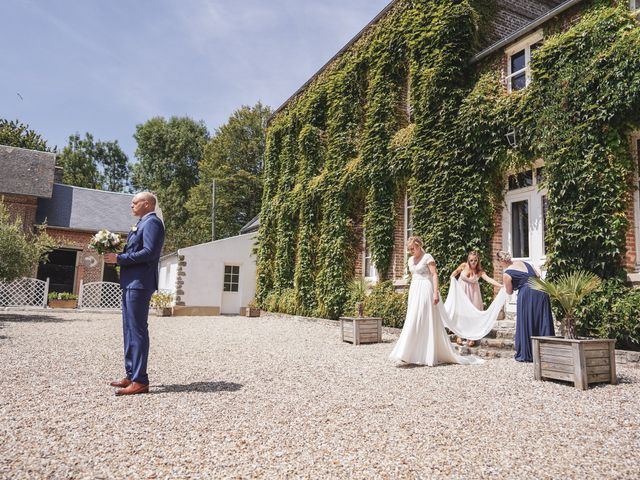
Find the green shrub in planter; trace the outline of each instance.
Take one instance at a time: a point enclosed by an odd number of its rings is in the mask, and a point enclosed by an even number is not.
[[[153,308],[167,308],[171,306],[173,302],[174,298],[173,293],[169,292],[157,291],[152,294],[150,305]]]
[[[364,303],[370,285],[362,278],[353,280],[349,287],[349,291],[347,299],[345,303],[343,316],[358,316],[358,303]]]
[[[66,292],[52,292],[48,294],[48,299],[51,300],[78,300],[78,295],[72,293]]]

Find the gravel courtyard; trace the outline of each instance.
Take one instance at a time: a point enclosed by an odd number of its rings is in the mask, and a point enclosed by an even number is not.
[[[533,381],[532,366],[505,359],[489,360],[481,366],[396,367],[386,359],[396,338],[385,334],[384,343],[357,347],[340,342],[338,328],[330,323],[272,315],[255,318],[233,317],[151,317],[150,394],[116,398],[108,382],[122,376],[122,337],[120,315],[95,313],[53,313],[0,312],[0,477],[5,478],[458,478],[639,478],[640,472],[640,369],[618,367],[620,386],[597,385],[584,393],[565,384]]]

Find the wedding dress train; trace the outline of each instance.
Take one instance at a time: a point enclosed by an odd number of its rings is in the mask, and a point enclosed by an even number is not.
[[[427,263],[435,261],[431,255],[425,253],[418,263],[414,263],[413,256],[409,260],[409,269],[412,275],[412,279],[409,291],[406,319],[400,336],[391,354],[390,359],[412,364],[433,366],[444,363],[471,364],[482,364],[483,360],[474,356],[463,356],[458,354],[453,346],[445,329],[445,324],[457,334],[465,338],[476,339],[482,338],[491,329],[506,298],[503,288],[487,311],[477,310],[465,295],[457,281],[453,280],[446,302],[433,303],[433,286],[432,275]]]

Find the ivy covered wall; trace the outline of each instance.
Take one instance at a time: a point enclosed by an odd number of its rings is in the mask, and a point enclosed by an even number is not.
[[[489,258],[495,208],[500,208],[503,173],[541,158],[545,160],[549,204],[547,238],[550,275],[582,266],[606,278],[621,276],[627,226],[626,214],[633,168],[628,150],[628,132],[637,125],[640,97],[640,27],[623,7],[615,9],[607,2],[591,2],[580,20],[567,30],[547,36],[532,65],[534,81],[526,90],[507,96],[499,78],[499,67],[490,61],[480,68],[468,62],[494,5],[490,0],[401,0],[270,121],[268,127],[264,193],[258,251],[258,302],[265,309],[335,318],[343,312],[360,240],[357,219],[363,216],[365,233],[379,274],[386,279],[391,264],[395,220],[394,199],[407,188],[414,205],[414,229],[425,241],[425,247],[437,260],[443,276],[448,275],[472,248]],[[509,149],[504,135],[513,127],[519,138],[517,149]]]

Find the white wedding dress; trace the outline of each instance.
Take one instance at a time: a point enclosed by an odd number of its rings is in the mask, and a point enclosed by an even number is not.
[[[464,293],[460,296],[461,288],[454,279],[446,303],[450,307],[451,317],[442,301],[434,305],[432,275],[427,263],[435,261],[430,254],[425,253],[416,265],[411,256],[408,263],[412,278],[408,298],[407,314],[401,334],[391,354],[390,359],[407,363],[433,366],[445,363],[470,364],[482,364],[483,360],[474,356],[460,356],[455,350],[444,328],[445,324],[459,334],[463,331],[469,334],[469,325],[473,330],[474,335],[463,335],[468,338],[491,329],[506,298],[503,288],[486,313],[475,309]]]

